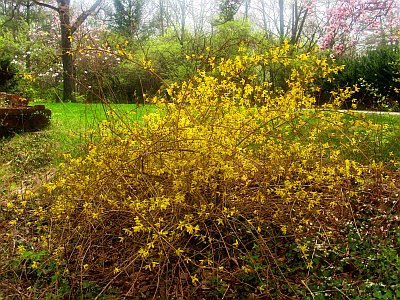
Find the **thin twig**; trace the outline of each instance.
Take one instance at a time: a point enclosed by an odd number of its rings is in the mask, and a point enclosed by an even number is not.
[[[301,282],[306,288],[310,293],[310,295],[311,295],[313,299],[315,299],[315,295],[314,294],[303,280],[301,280]]]

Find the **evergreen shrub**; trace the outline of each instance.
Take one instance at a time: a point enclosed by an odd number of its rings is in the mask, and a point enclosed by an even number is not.
[[[10,57],[6,56],[2,56],[0,59],[0,91],[4,92],[13,91],[13,88],[16,86],[17,82],[17,77],[16,77],[18,73],[17,67],[12,63],[12,59]]]
[[[400,87],[400,51],[398,47],[390,46],[386,46],[376,49],[367,51],[365,54],[353,57],[349,57],[338,59],[338,63],[345,65],[344,70],[336,75],[336,81],[333,83],[326,83],[325,88],[325,100],[330,97],[329,92],[338,88],[343,88],[347,86],[357,85],[359,89],[354,96],[358,99],[359,107],[369,109],[398,110],[400,102],[398,90]]]

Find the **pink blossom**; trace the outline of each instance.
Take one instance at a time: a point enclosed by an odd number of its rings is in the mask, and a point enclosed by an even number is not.
[[[396,0],[336,0],[336,2],[325,11],[325,21],[324,32],[320,40],[320,47],[323,49],[331,49],[338,54],[342,54],[345,50],[353,47],[367,36],[371,34],[380,35],[384,32],[384,36],[389,37],[387,42],[391,42],[392,39],[400,29],[400,1]]]

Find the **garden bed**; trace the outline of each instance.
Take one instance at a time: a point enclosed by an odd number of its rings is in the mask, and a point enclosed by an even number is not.
[[[51,112],[48,108],[47,110],[44,105],[34,105],[36,106],[6,107],[0,107],[0,136],[5,136],[16,132],[27,131],[36,131],[41,129],[45,127],[49,124],[51,116]]]

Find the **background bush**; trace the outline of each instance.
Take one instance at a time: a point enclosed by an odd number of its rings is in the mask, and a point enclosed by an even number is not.
[[[16,66],[12,63],[12,59],[9,57],[3,55],[0,59],[0,91],[6,92],[13,91],[13,90],[17,83],[17,78],[16,76],[18,72]]]
[[[375,50],[370,50],[363,54],[358,55],[354,57],[346,57],[338,59],[338,63],[346,66],[336,77],[334,84],[326,83],[324,86],[324,93],[323,97],[324,101],[328,100],[330,96],[329,92],[338,88],[342,88],[348,86],[357,85],[360,90],[353,95],[358,100],[358,104],[361,108],[374,109],[388,109],[399,110],[399,95],[398,90],[400,86],[399,80],[400,76],[399,71],[400,51],[397,46],[381,47]],[[351,101],[346,106],[351,107]]]

